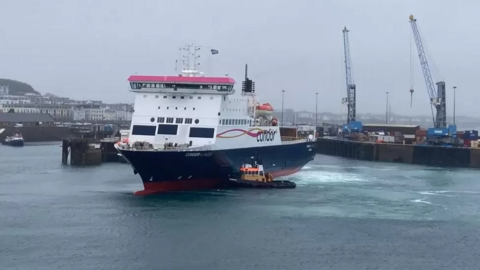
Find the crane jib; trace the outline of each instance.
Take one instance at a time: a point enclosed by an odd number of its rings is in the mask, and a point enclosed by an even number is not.
[[[433,108],[432,109],[432,113],[433,123],[435,128],[447,128],[446,119],[446,103],[445,82],[441,81],[435,84],[432,77],[429,66],[427,58],[420,33],[417,25],[416,20],[411,14],[410,16],[410,21],[417,50],[427,90],[430,98],[430,102],[432,106],[436,108],[436,114],[434,117]]]

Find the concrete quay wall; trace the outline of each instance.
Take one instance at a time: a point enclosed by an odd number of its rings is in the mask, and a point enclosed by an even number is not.
[[[322,154],[371,161],[393,162],[446,167],[461,167],[480,168],[480,149],[443,147],[432,147],[411,145],[389,144],[380,144],[365,142],[359,142],[344,140],[324,138],[319,138],[316,145],[317,153]]]

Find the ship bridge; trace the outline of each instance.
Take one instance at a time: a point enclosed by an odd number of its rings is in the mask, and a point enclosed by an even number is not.
[[[228,77],[211,77],[189,76],[185,76],[181,75],[177,76],[151,76],[131,75],[128,80],[130,83],[130,91],[134,92],[157,93],[184,94],[214,94],[226,95],[234,93],[234,88],[235,80]]]

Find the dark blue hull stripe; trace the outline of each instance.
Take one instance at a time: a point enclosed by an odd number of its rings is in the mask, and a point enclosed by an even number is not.
[[[315,155],[314,142],[305,142],[301,143],[297,143],[249,148],[217,150],[211,151],[190,151],[182,152],[160,151],[134,151],[120,150],[121,152],[131,164],[141,177],[144,182],[149,182],[180,181],[200,179],[226,179],[228,175],[239,170],[243,163],[251,163],[251,157],[254,156],[262,163],[266,172],[274,173],[279,171],[290,170],[295,168],[302,167],[312,160]]]

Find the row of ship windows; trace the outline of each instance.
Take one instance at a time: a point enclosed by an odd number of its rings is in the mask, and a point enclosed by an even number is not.
[[[160,124],[157,126],[134,125],[132,131],[132,135],[151,136],[155,136],[155,134],[162,135],[177,135],[178,131],[178,125],[172,124]],[[215,128],[210,128],[190,127],[189,132],[189,137],[194,138],[214,138]]]
[[[159,83],[141,83],[134,82],[130,83],[132,89],[153,88],[163,88],[172,89],[176,90],[177,88],[186,89],[199,89],[206,90],[227,91],[232,91],[233,89],[233,85],[211,85],[189,84],[173,84],[169,83],[165,84]]]
[[[193,120],[192,118],[182,118],[164,117],[157,117],[157,123],[174,123],[174,119],[176,124],[192,124]],[[197,124],[199,124],[199,119],[195,119],[194,123]],[[154,122],[155,120],[156,119],[152,117],[149,121]]]
[[[232,99],[234,100],[230,100],[229,103],[232,103],[232,101],[237,102],[244,102],[247,100],[237,99]],[[178,97],[176,96],[171,96],[172,99],[176,99]],[[185,96],[179,96],[180,99],[185,99]],[[147,95],[143,95],[143,98],[147,98],[149,96]],[[199,96],[196,98],[200,100],[203,97]],[[155,98],[159,98],[160,97],[159,95],[155,95]],[[163,96],[164,99],[166,99],[169,97],[167,96]],[[193,96],[190,96],[187,98],[192,99],[193,99]],[[214,98],[215,97],[210,97],[210,100],[213,100]]]
[[[246,111],[246,109],[230,109],[226,108],[228,109],[223,108],[222,110],[225,111]],[[168,110],[171,108],[168,105],[167,107],[163,107],[165,108]],[[163,108],[160,106],[156,107],[159,109]],[[178,111],[178,107],[174,107],[176,111],[177,109]],[[184,110],[187,110],[187,107],[184,107]],[[193,107],[192,110],[195,110],[195,107]]]
[[[172,99],[176,99],[178,97],[176,96],[171,96]],[[185,96],[180,96],[179,95],[180,99],[185,99]],[[143,95],[143,98],[147,98],[149,96],[147,95]],[[167,96],[163,96],[164,99],[166,99],[169,97]],[[155,95],[155,98],[159,98],[159,95]],[[189,99],[193,99],[193,96],[189,96]],[[197,99],[201,99],[201,96],[198,96]],[[210,100],[212,100],[215,98],[211,97],[210,96]]]
[[[166,108],[168,111],[170,107],[167,106]],[[158,106],[158,109],[161,109],[161,106]],[[178,110],[178,107],[175,107],[175,110]],[[184,107],[184,110],[187,110],[187,107]],[[194,110],[195,110],[195,107],[191,108]]]
[[[220,125],[251,125],[251,120],[243,119],[221,119],[219,122]]]
[[[193,124],[191,123],[199,124],[199,119],[195,119],[194,122],[192,118],[183,118],[163,117],[157,117],[157,123],[165,123],[172,124],[170,123],[183,124]],[[220,119],[219,122],[220,125],[251,125],[252,120],[242,119]],[[151,122],[155,122],[155,118],[153,116],[150,120]]]

